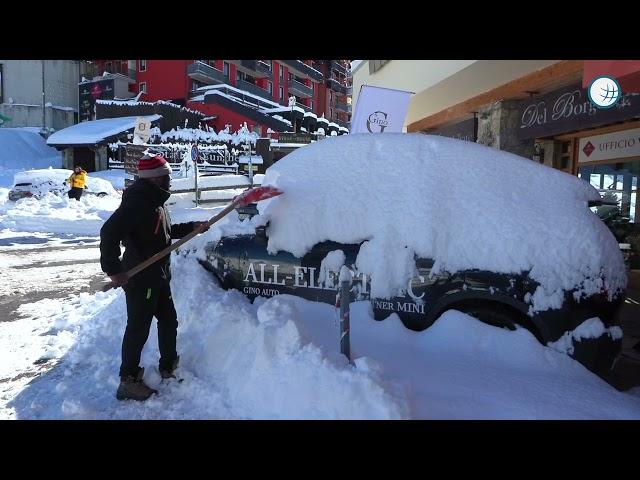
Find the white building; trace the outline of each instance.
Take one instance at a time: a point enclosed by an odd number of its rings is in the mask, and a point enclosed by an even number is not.
[[[78,82],[80,81],[84,62],[77,60],[0,60],[0,117],[5,127],[45,127],[48,133],[58,130],[77,123],[78,109]]]

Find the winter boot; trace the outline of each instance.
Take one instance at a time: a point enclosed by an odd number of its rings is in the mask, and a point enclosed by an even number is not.
[[[121,377],[121,381],[117,391],[116,398],[119,400],[124,400],[128,399],[140,401],[146,401],[153,393],[158,394],[157,390],[151,388],[145,384],[143,380],[144,368],[139,368],[137,377],[132,375]]]
[[[175,373],[174,375],[175,370],[178,366],[180,357],[178,355],[168,370],[167,369],[159,368],[160,374],[163,379],[165,379],[176,378]]]

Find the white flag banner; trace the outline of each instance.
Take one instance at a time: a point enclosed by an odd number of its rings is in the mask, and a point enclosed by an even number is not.
[[[362,85],[351,121],[350,134],[361,133],[371,133],[402,132],[409,105],[410,98],[413,92],[392,89],[367,85]]]

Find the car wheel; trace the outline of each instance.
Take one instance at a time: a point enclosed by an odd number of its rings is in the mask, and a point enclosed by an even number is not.
[[[515,330],[517,322],[513,315],[503,309],[499,305],[476,304],[466,305],[459,310],[487,324],[501,328],[505,328],[509,330]]]

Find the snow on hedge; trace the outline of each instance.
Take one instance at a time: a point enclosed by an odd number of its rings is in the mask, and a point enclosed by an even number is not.
[[[401,292],[415,272],[414,256],[434,259],[433,273],[475,269],[506,273],[528,272],[540,285],[531,299],[533,311],[560,307],[563,290],[575,289],[584,296],[606,290],[611,295],[626,286],[625,270],[616,240],[603,223],[588,209],[587,201],[600,198],[598,192],[583,180],[512,154],[481,145],[442,137],[419,134],[358,134],[325,139],[296,150],[268,169],[263,184],[281,188],[286,194],[258,204],[264,224],[270,220],[268,251],[286,250],[300,257],[317,243],[326,240],[348,243],[364,242],[357,259],[357,269],[372,276],[371,295],[377,297],[389,297]]]

